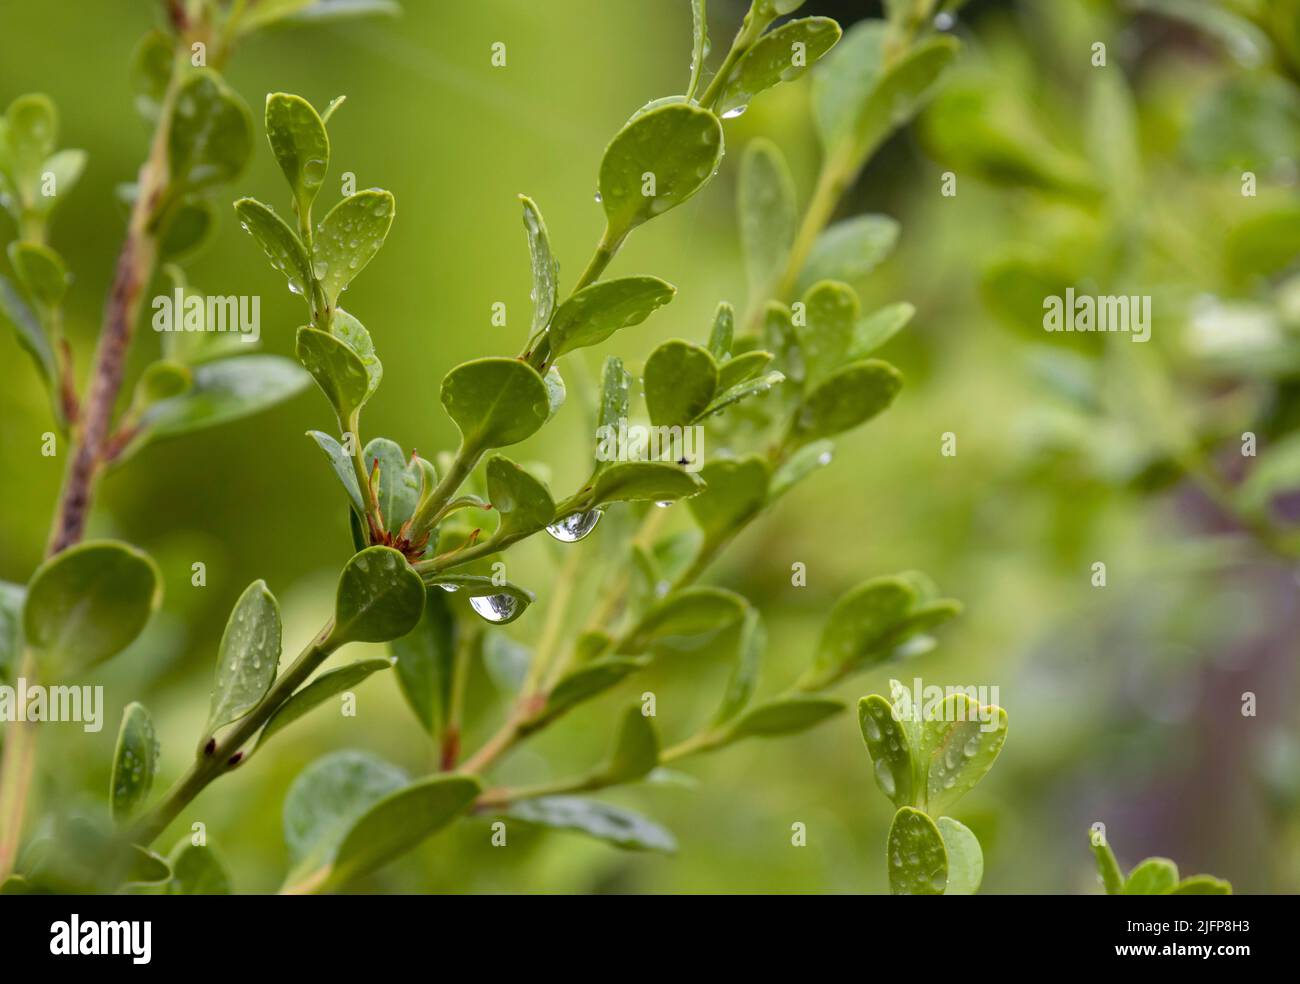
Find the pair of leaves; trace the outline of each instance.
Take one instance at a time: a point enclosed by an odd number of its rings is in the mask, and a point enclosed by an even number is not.
[[[936,815],[975,786],[991,768],[1006,741],[1007,715],[1000,707],[981,705],[966,693],[953,693],[925,708],[915,706],[908,691],[896,681],[891,681],[893,701],[874,694],[859,701],[859,721],[864,741],[873,760],[876,784],[897,807],[914,806]]]
[[[765,392],[784,378],[779,372],[762,372],[771,358],[767,353],[749,352],[719,364],[709,349],[681,340],[671,340],[657,347],[647,361],[644,370],[645,403],[652,423],[659,427],[689,426],[724,409],[739,400]]]
[[[55,681],[73,677],[119,653],[138,637],[161,600],[161,581],[156,565],[145,553],[123,542],[103,540],[84,542],[50,558],[37,568],[27,586],[22,611],[22,638],[35,656],[42,680]]]
[[[409,783],[403,771],[366,753],[346,751],[325,756],[302,772],[287,791],[284,812],[285,833],[294,866],[287,880],[290,887],[335,888],[396,858],[451,823],[470,806],[481,789],[477,778],[445,774]]]
[[[1194,875],[1180,880],[1177,865],[1169,859],[1156,857],[1146,859],[1133,868],[1126,879],[1103,832],[1095,831],[1091,835],[1091,841],[1101,881],[1108,895],[1225,895],[1232,893],[1232,885],[1226,881],[1209,875]]]
[[[983,874],[983,855],[978,841],[972,832],[959,822],[948,817],[940,817],[937,822],[925,813],[910,807],[902,807],[896,813],[889,832],[887,844],[887,861],[891,895],[973,895],[978,888]]]
[[[374,394],[382,378],[382,364],[375,353],[373,342],[367,330],[355,317],[340,308],[334,311],[329,333],[310,326],[299,327],[296,342],[296,355],[334,408],[341,427],[348,427],[353,417]]]
[[[871,579],[841,596],[834,605],[820,636],[814,661],[801,682],[804,690],[821,689],[891,658],[911,655],[934,646],[930,631],[960,613],[962,605],[954,600],[937,597],[937,588],[926,576],[918,572],[906,572],[901,574]]]

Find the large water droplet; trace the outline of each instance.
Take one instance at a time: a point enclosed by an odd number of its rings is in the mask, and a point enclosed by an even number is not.
[[[584,512],[571,514],[546,527],[547,532],[554,538],[562,542],[575,542],[582,539],[592,531],[600,520],[602,513],[601,509],[594,509]]]
[[[326,169],[326,164],[324,160],[314,158],[306,161],[303,167],[303,177],[306,183],[313,185],[319,185],[323,181]]]
[[[470,605],[479,616],[490,622],[499,623],[507,621],[519,611],[520,602],[518,598],[512,595],[504,594],[470,597]]]
[[[654,503],[656,507],[661,508],[668,508],[674,505],[675,500],[661,500]]]
[[[885,759],[880,759],[875,764],[875,774],[879,785],[881,789],[887,797],[891,798],[895,795],[896,789],[896,784],[892,773]]]
[[[731,119],[738,118],[746,112],[748,105],[746,104],[728,110],[722,114],[722,119]]]

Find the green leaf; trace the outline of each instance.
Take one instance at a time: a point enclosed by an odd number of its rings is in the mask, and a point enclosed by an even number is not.
[[[910,322],[915,313],[914,306],[906,302],[899,302],[882,308],[859,320],[855,326],[852,340],[847,355],[850,360],[860,360],[889,341],[893,336]]]
[[[169,208],[160,222],[158,251],[160,260],[173,262],[191,257],[207,244],[214,233],[217,225],[216,210],[210,201],[196,194],[179,199]]]
[[[859,315],[859,302],[856,294],[848,285],[833,281],[821,281],[804,295],[805,317],[802,324],[796,324],[796,332],[804,359],[807,382],[814,386],[843,365],[854,335],[855,326]]]
[[[45,216],[50,214],[58,203],[64,200],[75,186],[85,168],[88,158],[85,151],[77,149],[65,149],[56,152],[46,159],[39,169],[42,181],[47,173],[52,194],[34,194],[31,203],[31,211],[38,215]]]
[[[728,742],[748,737],[769,737],[800,733],[817,725],[844,710],[846,705],[841,701],[827,698],[799,696],[773,699],[756,705],[740,716],[728,730]]]
[[[834,444],[827,440],[812,443],[800,448],[788,457],[773,473],[769,491],[769,502],[776,500],[817,470],[830,464],[832,460]]]
[[[267,137],[274,155],[289,184],[297,205],[297,214],[307,216],[325,177],[330,158],[330,144],[324,123],[309,102],[299,96],[285,93],[273,93],[266,96],[265,123]]]
[[[336,596],[334,625],[329,637],[329,647],[334,648],[348,642],[385,642],[404,636],[414,628],[421,617],[425,596],[425,589],[420,577],[410,566],[400,552],[386,546],[373,546],[354,554],[340,575]]]
[[[236,603],[227,622],[218,651],[215,688],[211,696],[209,718],[204,730],[209,737],[218,729],[243,717],[261,701],[275,680],[282,643],[282,624],[278,603],[262,580],[256,580],[246,589]]]
[[[721,123],[713,113],[686,103],[668,103],[637,113],[607,146],[600,167],[598,187],[607,221],[607,240],[620,242],[630,230],[688,200],[714,175],[723,155],[723,136]]]
[[[357,876],[378,868],[415,847],[430,836],[444,828],[469,808],[481,790],[479,780],[470,776],[441,775],[413,783],[380,799],[352,824],[340,844],[330,870],[328,885],[338,886]]]
[[[588,508],[616,501],[671,501],[695,495],[703,489],[703,483],[694,475],[676,464],[648,461],[617,462],[599,473],[588,497]]]
[[[23,633],[27,645],[36,656],[42,680],[51,682],[73,677],[120,652],[136,639],[161,601],[161,581],[156,565],[144,552],[115,540],[85,541],[41,563],[29,581],[23,609]]]
[[[174,182],[191,190],[232,181],[242,173],[251,155],[253,127],[249,110],[240,97],[229,88],[217,73],[208,69],[199,69],[189,76],[179,88],[168,134],[168,161]]]
[[[742,596],[721,588],[696,586],[674,592],[645,613],[638,624],[637,629],[617,651],[621,654],[642,653],[666,643],[680,643],[690,639],[698,645],[743,619],[749,605]]]
[[[710,43],[708,30],[706,0],[691,0],[693,30],[692,53],[690,67],[690,76],[686,94],[688,100],[695,100],[697,92],[702,76],[705,62],[710,50]]]
[[[449,707],[453,665],[457,640],[456,624],[444,590],[429,588],[421,620],[411,632],[392,641],[391,646],[399,685],[408,704],[425,731],[432,736],[445,726],[444,715]]]
[[[367,377],[367,399],[374,395],[382,379],[383,373],[383,366],[376,354],[373,342],[367,329],[353,316],[342,308],[336,308],[331,321],[330,334],[344,342],[357,356],[365,368]]]
[[[627,708],[620,719],[614,745],[609,759],[601,768],[598,774],[604,784],[613,785],[632,782],[646,776],[659,764],[660,742],[658,732],[652,719],[644,714],[639,702]]]
[[[310,5],[293,4],[300,7],[287,17],[291,20],[306,23],[330,23],[358,18],[364,16],[380,15],[393,17],[400,16],[402,9],[397,0],[318,0]]]
[[[798,281],[800,288],[825,280],[856,282],[865,277],[891,254],[899,237],[899,223],[892,218],[882,215],[860,215],[834,224],[824,231],[815,242]]]
[[[552,252],[545,222],[536,204],[528,196],[519,195],[523,208],[523,219],[528,238],[532,275],[532,289],[530,295],[533,305],[532,332],[539,332],[548,325],[556,308],[558,287],[559,265]]]
[[[173,43],[171,37],[161,30],[152,29],[143,36],[132,54],[130,73],[132,87],[136,93],[135,106],[142,116],[151,121],[156,121],[160,113],[173,68]]]
[[[194,367],[192,385],[184,394],[151,405],[142,417],[133,441],[114,459],[119,464],[148,443],[239,419],[266,409],[300,392],[308,384],[309,376],[290,360],[271,355],[250,355],[220,360]]]
[[[913,781],[914,771],[911,744],[908,733],[896,716],[893,705],[879,694],[861,698],[858,707],[860,727],[865,744],[874,764],[874,776],[879,789],[898,807],[914,805],[916,801]]]
[[[980,705],[966,694],[952,694],[932,708],[922,724],[920,745],[916,758],[926,771],[925,809],[939,814],[976,785],[992,766],[1005,743],[1007,731],[1007,714],[1001,707]]]
[[[887,858],[891,895],[942,895],[949,882],[948,859],[942,836],[935,822],[923,812],[909,807],[902,807],[896,812],[888,835]]]
[[[441,402],[461,432],[463,448],[477,450],[508,446],[524,440],[538,430],[550,416],[549,394],[542,377],[528,365],[516,359],[495,357],[473,360],[453,368],[442,381]]]
[[[214,850],[207,846],[192,844],[188,834],[177,843],[168,858],[171,875],[166,894],[173,895],[218,896],[231,894],[231,887],[228,873]]]
[[[148,796],[157,771],[159,751],[159,744],[150,715],[142,704],[132,701],[124,710],[115,750],[110,788],[110,801],[114,822],[121,823],[128,819]]]
[[[1114,853],[1103,835],[1099,831],[1095,831],[1090,834],[1091,844],[1096,860],[1099,876],[1107,895],[1118,895],[1123,893],[1124,883],[1124,878]]]
[[[708,408],[717,390],[718,368],[712,355],[705,349],[684,341],[672,340],[657,347],[647,361],[644,370],[645,403],[652,423],[658,426],[688,425]]]
[[[763,651],[766,645],[766,632],[762,624],[761,615],[755,607],[747,610],[736,634],[735,649],[735,663],[720,705],[712,721],[715,727],[725,724],[735,718],[749,703],[757,687]]]
[[[782,82],[794,81],[804,75],[812,65],[834,46],[841,36],[841,29],[833,19],[822,17],[808,17],[787,22],[761,37],[741,58],[729,76],[716,105],[717,113],[725,114],[744,109],[757,94]]]
[[[18,665],[23,650],[22,625],[22,612],[26,590],[24,586],[0,581],[0,683],[11,680]]]
[[[1147,858],[1132,870],[1125,882],[1122,895],[1163,895],[1172,893],[1178,884],[1178,869],[1173,861],[1163,858]]]
[[[24,201],[30,201],[33,197],[30,191],[36,184],[42,164],[57,144],[58,132],[58,114],[54,103],[45,94],[35,93],[18,96],[10,103],[5,114],[5,136],[12,173],[17,180]]]
[[[573,797],[555,796],[526,800],[513,804],[505,817],[548,828],[581,833],[623,849],[632,850],[649,850],[673,854],[677,848],[676,840],[669,831],[637,814],[609,804]]]
[[[1196,875],[1184,879],[1168,894],[1179,895],[1232,895],[1232,885],[1228,882],[1213,876],[1203,875]]]
[[[336,306],[339,295],[370,261],[381,248],[395,216],[395,201],[391,192],[370,188],[344,199],[334,206],[318,224],[313,238],[311,266],[331,308]]]
[[[833,606],[818,643],[814,661],[805,685],[807,689],[818,689],[891,658],[902,644],[961,612],[959,603],[949,599],[929,599],[919,596],[913,574],[902,574],[871,579],[842,595]]]
[[[749,287],[752,295],[761,296],[784,268],[799,220],[794,184],[784,157],[775,143],[759,137],[747,145],[741,159],[738,186],[738,204],[740,235]]]
[[[571,295],[555,312],[548,335],[553,359],[577,349],[594,345],[607,340],[615,331],[641,323],[655,310],[671,301],[677,289],[659,278],[648,276],[636,276],[597,282]]]
[[[253,237],[271,262],[272,267],[286,276],[291,292],[305,297],[310,305],[308,287],[312,278],[310,263],[305,248],[289,225],[268,206],[252,198],[241,198],[234,203],[241,227]]]
[[[1274,498],[1300,487],[1300,433],[1292,433],[1278,440],[1276,444],[1262,448],[1258,460],[1238,489],[1237,496],[1242,508],[1253,513],[1267,513]]]
[[[699,420],[721,412],[731,405],[749,397],[766,393],[786,379],[781,372],[774,371],[740,383],[718,394],[697,419]]]
[[[373,438],[363,450],[363,460],[369,477],[378,467],[378,481],[377,498],[385,526],[390,533],[396,534],[413,514],[421,492],[421,470],[417,462],[404,454],[400,446],[386,438]]]
[[[273,735],[332,697],[351,689],[377,671],[392,668],[392,660],[380,658],[361,660],[323,673],[296,692],[275,711],[260,733],[257,745],[258,750]]]
[[[743,353],[721,364],[719,368],[718,392],[724,393],[754,378],[770,364],[773,358],[772,352],[755,350]]]
[[[790,425],[789,440],[797,446],[848,431],[873,418],[892,403],[902,385],[902,375],[891,365],[882,361],[869,359],[847,365],[832,373],[810,391]]]
[[[329,864],[333,860],[339,845],[353,824],[375,803],[406,785],[408,777],[402,770],[366,752],[347,750],[331,753],[316,760],[296,777],[286,793],[283,815],[284,832],[293,869],[287,879],[290,883]]]
[[[607,437],[617,434],[621,423],[628,419],[632,376],[625,370],[621,359],[609,355],[603,364],[600,402],[598,409],[596,434],[598,447]],[[604,467],[609,463],[597,457],[597,469]]]
[[[517,464],[502,456],[495,456],[487,462],[486,471],[488,499],[502,517],[494,538],[527,536],[544,528],[555,520],[556,505],[547,487]]]
[[[52,347],[40,319],[14,284],[0,275],[0,313],[13,326],[20,344],[31,356],[47,386],[58,377],[57,369]]]
[[[306,435],[313,439],[325,454],[332,468],[347,492],[352,507],[357,514],[364,515],[366,511],[361,494],[352,460],[339,442],[329,435],[318,431],[308,431]]]
[[[833,52],[821,62],[814,74],[812,89],[812,105],[814,118],[824,149],[829,151],[851,136],[856,119],[864,109],[877,82],[884,54],[887,25],[880,19],[865,19],[851,26]]]
[[[647,665],[648,659],[611,656],[592,660],[560,679],[548,695],[546,705],[538,714],[523,725],[524,734],[537,730],[578,704],[587,701],[618,684],[629,675]]]
[[[38,306],[47,311],[57,308],[61,304],[69,283],[69,278],[65,264],[57,252],[38,242],[14,241],[8,245],[8,254],[17,276]]]
[[[948,817],[939,817],[936,825],[941,835],[947,856],[948,878],[944,895],[972,895],[976,893],[982,880],[984,867],[982,850],[976,837],[966,826]]]
[[[713,460],[704,466],[698,474],[704,483],[704,490],[687,501],[691,513],[703,532],[706,552],[727,541],[766,505],[770,475],[766,460],[762,455],[752,454],[742,458]]]
[[[727,358],[732,348],[734,337],[734,325],[735,319],[733,306],[725,301],[718,304],[710,333],[708,344],[708,350],[717,362],[721,362]]]
[[[299,360],[311,375],[334,408],[341,426],[346,427],[353,413],[364,405],[370,394],[370,378],[360,357],[345,343],[335,336],[311,327],[300,327],[297,334],[296,353]]]

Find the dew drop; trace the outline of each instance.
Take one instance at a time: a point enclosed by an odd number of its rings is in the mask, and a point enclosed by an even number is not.
[[[661,500],[654,503],[656,507],[661,508],[669,508],[675,504],[673,500]]]
[[[477,614],[488,622],[501,623],[509,620],[519,611],[520,605],[519,599],[513,595],[503,594],[470,597],[470,605]]]
[[[896,792],[896,785],[894,777],[885,760],[881,759],[876,762],[875,767],[875,774],[879,785],[881,789],[887,797],[892,798]]]
[[[454,593],[460,589],[456,584],[439,583],[438,586],[447,593]]]
[[[574,513],[567,516],[546,527],[547,532],[554,538],[562,542],[575,542],[582,539],[592,531],[600,520],[602,513],[601,509],[593,509],[586,512]]]

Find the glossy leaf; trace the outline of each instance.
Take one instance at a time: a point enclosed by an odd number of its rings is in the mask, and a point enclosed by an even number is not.
[[[266,134],[273,153],[294,195],[299,215],[309,216],[312,204],[324,180],[330,157],[330,144],[324,123],[309,102],[299,96],[280,92],[267,95],[265,111]]]
[[[249,110],[242,100],[212,70],[200,69],[183,82],[176,94],[175,107],[168,133],[168,160],[173,180],[185,187],[195,189],[232,181],[241,174],[252,153],[253,127]]]
[[[343,485],[353,509],[359,515],[364,515],[366,511],[361,494],[352,460],[338,441],[330,435],[317,431],[310,431],[306,434],[315,441],[325,454],[333,470]]]
[[[311,375],[335,410],[341,425],[346,426],[353,413],[365,404],[370,395],[369,376],[361,359],[349,346],[335,336],[311,327],[300,327],[297,334],[296,353],[299,360]]]
[[[495,456],[487,462],[486,471],[488,499],[501,518],[495,537],[521,537],[539,531],[555,520],[556,505],[546,486],[520,466],[501,456]]]
[[[1213,876],[1203,875],[1197,875],[1184,878],[1169,894],[1176,895],[1232,895],[1232,885],[1228,882]]]
[[[382,517],[388,532],[396,534],[413,514],[421,492],[421,471],[417,462],[405,455],[399,445],[386,438],[375,438],[368,442],[363,452],[363,460],[369,477],[378,469],[377,497]]]
[[[600,402],[598,407],[596,435],[598,448],[604,436],[618,433],[620,424],[628,419],[629,413],[632,376],[625,369],[621,359],[614,356],[608,356],[603,364],[602,373]],[[598,459],[597,468],[605,467],[609,462]]]
[[[148,796],[157,772],[159,752],[159,743],[150,715],[141,703],[131,702],[124,710],[115,748],[110,789],[111,810],[114,821],[121,823],[130,817]]]
[[[367,396],[373,396],[378,387],[383,375],[383,367],[377,355],[369,332],[356,318],[342,308],[336,308],[331,319],[330,334],[344,342],[360,360],[365,369],[367,377]]]
[[[606,148],[600,168],[598,186],[611,240],[620,241],[631,229],[683,203],[696,193],[717,171],[723,152],[722,124],[712,112],[678,101],[640,112],[627,123]]]
[[[891,895],[942,895],[949,881],[948,859],[942,836],[935,822],[923,812],[909,807],[902,807],[896,813],[888,834],[887,861]]]
[[[294,231],[268,206],[252,198],[242,198],[233,203],[242,228],[252,236],[269,259],[273,268],[286,276],[291,292],[308,297],[308,286],[312,279],[310,262],[305,249]]]
[[[860,215],[831,225],[816,240],[799,279],[799,285],[810,285],[822,280],[855,282],[865,277],[891,254],[898,240],[899,226],[897,221],[885,215]]]
[[[785,380],[785,376],[780,372],[773,371],[737,384],[716,395],[697,420],[701,420],[721,412],[732,405],[752,396],[763,395]]]
[[[572,671],[560,679],[548,695],[545,707],[538,715],[528,721],[525,726],[525,732],[536,730],[580,703],[587,701],[616,685],[632,673],[643,668],[647,663],[647,659],[612,656],[595,659]]]
[[[914,306],[906,302],[899,302],[880,309],[860,319],[854,327],[853,338],[847,354],[850,360],[859,360],[864,358],[889,341],[893,336],[910,322],[915,312]]]
[[[237,601],[227,622],[218,650],[215,688],[211,695],[209,716],[204,733],[210,735],[218,729],[243,717],[266,695],[275,679],[282,645],[282,624],[278,603],[261,579],[248,586]]]
[[[23,608],[23,637],[37,659],[43,681],[59,681],[72,677],[119,653],[138,637],[161,600],[160,576],[154,563],[144,552],[118,541],[102,540],[79,543],[42,563],[29,581]]]
[[[677,288],[658,278],[649,276],[636,276],[596,282],[571,295],[555,312],[548,335],[553,358],[557,358],[576,349],[599,344],[621,329],[639,324],[657,309],[672,300]]]
[[[415,847],[430,836],[447,826],[470,806],[481,790],[479,780],[470,776],[440,775],[413,783],[380,799],[355,821],[342,839],[331,867],[328,884],[336,886],[385,864]]]
[[[549,395],[545,383],[535,370],[519,360],[506,358],[483,358],[464,363],[451,370],[442,382],[440,401],[461,432],[463,447],[478,450],[513,445],[532,435],[546,422],[550,413]]]
[[[824,17],[810,17],[787,22],[764,35],[744,54],[730,74],[716,105],[717,112],[724,114],[743,109],[757,94],[782,82],[792,81],[804,75],[812,65],[834,46],[841,36],[841,29],[834,20]]]
[[[173,895],[217,896],[231,894],[231,886],[228,873],[213,849],[205,845],[194,845],[188,835],[181,839],[168,857],[168,864],[171,870],[171,878],[167,885],[166,894]]]
[[[762,455],[752,454],[742,458],[713,460],[704,466],[698,474],[704,483],[703,491],[689,499],[687,504],[696,522],[704,533],[706,549],[712,549],[712,545],[724,543],[759,512],[767,502],[769,475],[768,465]]]
[[[520,195],[519,199],[523,207],[523,221],[527,233],[532,273],[532,287],[530,295],[533,305],[532,329],[535,334],[547,326],[556,308],[558,287],[559,265],[552,252],[547,228],[537,205],[528,197]]]
[[[429,583],[441,586],[444,590],[463,593],[469,598],[471,606],[477,615],[496,625],[508,624],[519,618],[535,599],[535,595],[530,591],[508,581],[502,581],[497,577],[451,573],[442,573],[433,578]]]
[[[671,501],[695,495],[703,488],[702,481],[675,463],[637,461],[615,463],[599,473],[589,496],[591,507],[617,501]]]
[[[692,35],[692,52],[690,66],[690,76],[686,96],[690,101],[695,99],[703,74],[705,61],[710,51],[710,44],[707,19],[707,9],[706,0],[691,0],[693,30]]]
[[[429,588],[423,613],[418,625],[408,634],[392,640],[391,649],[396,661],[395,669],[402,693],[424,730],[432,736],[444,726],[444,716],[449,705],[457,633],[456,624],[444,591],[437,588]]]
[[[1007,738],[1007,714],[997,706],[981,706],[966,694],[952,694],[931,708],[922,724],[920,745],[916,757],[926,771],[925,809],[939,814],[976,785],[992,766]]]
[[[673,854],[677,848],[676,840],[669,831],[639,815],[618,806],[564,795],[525,800],[512,805],[506,816],[532,825],[584,834],[623,849],[660,851]]]
[[[866,422],[887,408],[893,401],[902,386],[902,375],[892,366],[882,361],[869,359],[847,365],[833,372],[810,391],[790,424],[789,439],[797,446],[848,431]]]
[[[895,715],[893,705],[882,696],[871,695],[861,699],[858,706],[859,722],[863,738],[874,765],[874,775],[877,786],[898,807],[915,805],[914,764],[910,739],[907,731]]]
[[[948,866],[948,878],[944,895],[974,895],[981,884],[984,868],[982,849],[975,835],[961,823],[948,817],[939,817],[936,825],[944,844]]]
[[[620,719],[614,745],[610,757],[600,770],[599,775],[602,781],[611,785],[633,782],[649,774],[659,763],[660,742],[658,732],[651,717],[645,716],[639,702],[627,708]]]
[[[295,693],[277,709],[260,732],[257,748],[261,747],[271,736],[331,698],[356,686],[375,672],[391,668],[394,663],[388,659],[365,659],[322,673]]]
[[[628,637],[618,651],[622,654],[643,653],[665,642],[699,641],[708,639],[742,619],[749,606],[743,597],[721,588],[696,586],[674,592],[645,613],[638,624],[637,632]]]
[[[333,649],[347,642],[385,642],[405,635],[415,628],[422,614],[426,590],[420,578],[400,552],[385,546],[373,546],[359,552],[350,559],[341,574],[336,594],[334,626],[328,639]]]
[[[795,326],[806,370],[806,378],[810,385],[815,385],[842,366],[853,339],[855,328],[859,315],[859,303],[856,293],[845,284],[834,281],[821,281],[804,296],[805,314],[804,324]]]
[[[753,350],[741,354],[719,365],[718,392],[723,393],[757,376],[771,363],[773,356],[769,351]]]
[[[749,737],[770,737],[800,733],[819,724],[844,710],[846,706],[840,701],[827,698],[801,696],[774,699],[755,705],[740,716],[728,730],[728,741]]]
[[[339,295],[370,261],[381,248],[394,219],[395,201],[391,192],[369,188],[343,199],[326,214],[315,230],[312,245],[311,269],[320,283],[330,307],[336,306]]]
[[[1129,895],[1162,895],[1169,894],[1177,887],[1179,878],[1177,866],[1173,861],[1163,858],[1147,858],[1131,871],[1125,882],[1122,894]]]
[[[652,423],[658,426],[676,426],[690,424],[709,406],[717,389],[718,369],[715,361],[706,349],[684,341],[672,340],[657,347],[647,361],[644,370],[645,403]]]
[[[734,326],[735,318],[733,306],[725,301],[718,304],[710,333],[708,344],[708,351],[714,357],[715,361],[720,363],[727,359],[731,351],[734,340]]]

